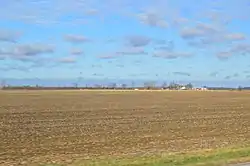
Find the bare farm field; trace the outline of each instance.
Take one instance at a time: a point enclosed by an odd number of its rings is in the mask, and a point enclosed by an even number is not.
[[[200,154],[204,153],[238,146],[246,150],[239,152],[238,157],[247,157],[250,153],[248,146],[250,137],[250,92],[210,91],[203,92],[191,91],[160,91],[156,92],[136,91],[121,92],[110,91],[0,91],[0,166],[17,165],[28,165],[33,166],[55,164],[78,166],[83,165],[113,165],[149,165],[153,163],[175,165],[192,164],[192,160],[199,161],[194,158],[181,159],[179,163],[175,160],[164,159],[163,155],[183,154],[188,155],[192,153]],[[229,159],[230,153],[223,151],[223,156]],[[162,157],[152,158],[158,155]]]

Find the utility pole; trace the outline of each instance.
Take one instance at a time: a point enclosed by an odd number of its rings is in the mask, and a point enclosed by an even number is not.
[[[79,83],[81,88],[82,75],[82,72],[80,72],[80,76],[78,78],[78,85]]]

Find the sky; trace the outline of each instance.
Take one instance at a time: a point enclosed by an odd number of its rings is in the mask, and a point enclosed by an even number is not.
[[[136,0],[53,0],[2,0],[0,14],[0,80],[16,79],[31,80],[73,80],[132,80],[177,81],[211,83],[218,86],[224,84],[235,86],[241,84],[250,85],[250,6],[250,0]]]

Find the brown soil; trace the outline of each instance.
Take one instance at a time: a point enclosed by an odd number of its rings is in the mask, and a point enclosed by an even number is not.
[[[130,92],[122,92],[62,91],[0,91],[0,165],[28,165],[32,163],[50,162],[69,163],[78,158],[96,158],[106,156],[135,156],[155,154],[163,152],[179,152],[203,149],[210,149],[230,146],[247,142],[250,137],[250,104],[249,100],[250,92],[191,92],[177,92],[173,91],[165,92],[142,92],[138,91]]]

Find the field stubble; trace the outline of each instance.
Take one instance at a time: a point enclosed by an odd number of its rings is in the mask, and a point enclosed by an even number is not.
[[[31,163],[50,162],[69,163],[78,158],[82,158],[119,157],[125,156],[129,157],[165,153],[193,151],[203,149],[212,149],[247,143],[250,133],[250,113],[249,92],[165,92],[94,92],[72,91],[5,91],[0,93],[0,165],[12,164],[23,165]]]

